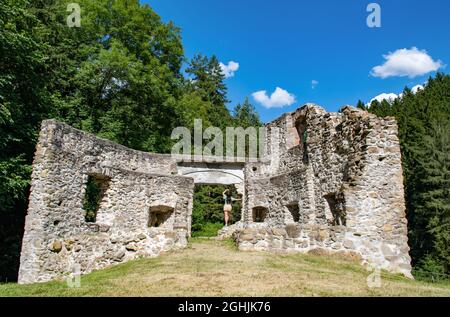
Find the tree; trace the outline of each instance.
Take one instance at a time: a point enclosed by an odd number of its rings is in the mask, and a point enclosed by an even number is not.
[[[204,101],[211,103],[212,107],[212,111],[210,114],[211,123],[212,125],[223,129],[231,124],[232,119],[226,105],[229,102],[227,98],[227,88],[224,82],[225,78],[218,59],[214,56],[209,58],[198,53],[191,61],[185,72],[191,76],[190,81],[191,89],[197,91]]]
[[[48,47],[40,38],[39,30],[41,26],[40,21],[27,10],[30,4],[28,0],[5,0],[0,2],[0,151],[0,281],[12,280],[16,278],[19,261],[21,243],[31,170],[31,164],[40,123],[47,113],[50,100],[46,86],[48,82],[46,75],[45,54]]]
[[[52,94],[54,105],[51,116],[79,128],[139,150],[169,152],[171,145],[170,135],[172,129],[180,122],[180,116],[176,111],[177,100],[182,93],[181,88],[182,76],[180,70],[184,58],[180,32],[172,23],[165,24],[149,6],[140,4],[138,0],[101,0],[97,1],[83,0],[78,1],[82,10],[82,28],[68,28],[65,24],[66,6],[69,1],[42,0],[36,4],[38,15],[46,21],[47,41],[52,44],[48,54],[48,62],[53,71],[50,90]]]
[[[391,112],[391,104],[386,100],[382,100],[381,102],[377,100],[373,100],[370,105],[370,107],[369,107],[371,112],[376,114],[381,117],[389,116],[389,115]]]
[[[357,107],[359,109],[363,110],[367,110],[367,108],[365,104],[360,100],[358,100]]]
[[[253,127],[260,127],[262,124],[260,120],[259,115],[256,111],[255,107],[251,104],[248,97],[247,97],[242,105],[238,104],[234,109],[234,118],[236,125],[244,128]]]
[[[450,260],[450,125],[448,121],[439,118],[431,122],[429,134],[424,136],[422,146],[413,148],[419,158],[417,169],[418,176],[417,191],[417,196],[415,212],[415,238],[420,244],[422,255],[418,265],[430,271],[430,265],[433,264],[433,268],[439,267],[438,273],[446,274],[449,272]]]

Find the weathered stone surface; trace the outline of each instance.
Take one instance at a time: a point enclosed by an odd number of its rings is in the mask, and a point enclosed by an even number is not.
[[[244,182],[243,163],[234,163],[210,164],[206,162],[183,162],[177,165],[179,174],[191,177],[194,179],[195,183],[202,184],[213,184],[234,185]]]
[[[178,236],[176,232],[170,231],[166,232],[164,234],[167,239],[169,239],[176,240]]]
[[[126,246],[126,250],[129,251],[135,252],[138,251],[138,247],[134,244],[130,244]]]
[[[297,238],[300,236],[301,232],[301,230],[299,226],[294,224],[287,224],[285,228],[287,234],[289,238]]]
[[[116,261],[120,262],[124,258],[126,253],[125,250],[122,249],[120,250],[114,255],[113,260]]]
[[[234,233],[238,230],[242,228],[243,228],[243,223],[240,221],[230,226],[225,227],[221,229],[218,233],[218,237],[217,238],[218,240],[222,240],[232,238]]]
[[[76,242],[70,239],[69,239],[65,241],[65,248],[69,251],[71,251],[73,247],[73,244]]]
[[[275,236],[283,236],[283,237],[287,236],[287,232],[286,232],[285,228],[273,228],[272,230],[272,234]]]
[[[266,125],[266,133],[264,161],[256,163],[248,163],[245,168],[245,197],[242,224],[244,228],[268,228],[266,235],[255,237],[247,235],[234,235],[238,245],[245,242],[245,249],[264,249],[267,241],[267,251],[291,251],[306,252],[317,249],[333,252],[353,252],[361,257],[361,262],[383,265],[384,269],[410,276],[411,266],[408,251],[402,170],[397,124],[393,118],[380,118],[361,110],[347,106],[339,113],[328,113],[318,106],[309,104]],[[263,222],[255,222],[255,210],[260,214],[264,210]],[[294,229],[296,224],[301,232]],[[284,241],[275,237],[284,237]]]
[[[352,240],[346,239],[345,241],[344,239],[343,246],[347,249],[354,249],[355,247],[355,246]]]
[[[145,234],[141,233],[136,237],[140,240],[144,240],[148,238],[147,237]]]

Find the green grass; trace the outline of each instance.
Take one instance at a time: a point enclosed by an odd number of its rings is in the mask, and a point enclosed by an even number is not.
[[[81,277],[81,288],[69,288],[65,281],[29,285],[7,284],[0,284],[0,296],[227,296],[400,296],[450,296],[450,283],[438,283],[434,284],[406,279],[402,276],[381,272],[381,288],[369,288],[366,279],[370,273],[358,263],[345,258],[339,257],[296,254],[289,255],[260,252],[239,252],[231,240],[219,241],[209,238],[192,238],[186,249],[167,253],[157,258],[136,260],[92,273]]]
[[[217,236],[219,230],[223,228],[223,224],[221,223],[207,223],[202,225],[200,230],[192,232],[192,236],[195,237],[213,237]]]

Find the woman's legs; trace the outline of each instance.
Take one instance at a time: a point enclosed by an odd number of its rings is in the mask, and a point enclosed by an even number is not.
[[[229,213],[228,211],[224,211],[224,215],[225,225],[226,226],[228,225],[229,217]]]

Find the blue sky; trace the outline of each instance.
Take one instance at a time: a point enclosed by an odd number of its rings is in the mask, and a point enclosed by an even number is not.
[[[317,103],[329,111],[336,111],[345,104],[356,104],[359,98],[366,102],[383,93],[400,93],[405,86],[413,87],[426,81],[429,76],[435,74],[435,69],[448,73],[446,64],[450,62],[450,1],[444,0],[374,0],[370,1],[356,0],[276,0],[141,0],[150,5],[166,22],[172,21],[181,28],[186,57],[191,58],[196,52],[208,55],[215,54],[224,65],[231,61],[239,63],[239,69],[226,82],[229,89],[230,108],[248,96],[256,107],[263,121],[267,122],[307,102]],[[366,21],[369,14],[366,9],[370,2],[377,2],[381,8],[381,28],[368,28]],[[277,87],[284,89],[275,96],[282,100],[267,100]],[[252,94],[259,91],[259,98],[266,106],[256,100]],[[312,85],[313,80],[319,82],[313,90]],[[296,97],[294,103],[286,97],[292,96]],[[372,69],[380,65],[375,75]],[[384,58],[389,52],[393,53],[388,59]],[[281,106],[277,108],[266,108],[275,105]],[[288,104],[281,108],[283,101]]]

